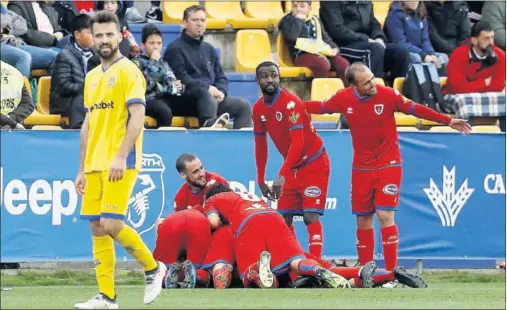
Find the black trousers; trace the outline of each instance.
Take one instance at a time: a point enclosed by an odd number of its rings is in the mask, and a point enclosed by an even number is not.
[[[251,110],[249,102],[241,98],[228,96],[221,102],[217,104],[215,100],[210,96],[207,90],[199,88],[184,92],[181,96],[168,96],[161,98],[147,101],[146,114],[156,119],[159,126],[171,126],[172,116],[198,117],[200,126],[203,126],[207,120],[212,120],[224,113],[229,113],[230,117],[234,120],[233,127],[235,129],[252,126],[251,114]]]
[[[340,47],[340,55],[346,58],[351,63],[359,61],[362,62],[369,67],[372,72],[376,77],[383,78],[386,72],[391,72],[393,79],[397,77],[405,77],[408,71],[410,62],[408,50],[399,44],[391,43],[387,43],[385,48],[377,43],[363,41],[359,41],[343,47]]]

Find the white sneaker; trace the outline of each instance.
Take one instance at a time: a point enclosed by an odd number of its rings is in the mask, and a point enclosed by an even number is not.
[[[119,309],[119,308],[118,304],[107,299],[101,294],[98,294],[87,301],[83,303],[78,303],[74,305],[75,310],[76,309]]]
[[[158,272],[154,274],[145,276],[145,280],[146,284],[145,288],[144,303],[149,304],[155,301],[155,300],[160,294],[162,290],[162,285],[164,277],[167,271],[167,268],[164,263],[158,262]]]

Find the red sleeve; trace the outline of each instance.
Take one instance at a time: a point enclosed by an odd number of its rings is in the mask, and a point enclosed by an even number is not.
[[[473,81],[468,81],[466,74],[466,65],[469,61],[469,47],[460,47],[451,54],[449,62],[447,66],[447,72],[448,78],[447,83],[449,84],[451,92],[455,94],[466,93],[483,92],[486,87],[485,79],[481,79]]]
[[[423,105],[415,103],[402,95],[396,90],[393,90],[394,95],[395,109],[406,114],[411,114],[419,118],[436,122],[447,125],[450,123],[451,119],[448,115],[442,114],[435,111]]]
[[[256,164],[257,180],[258,184],[261,184],[265,182],[265,173],[268,156],[268,144],[265,126],[262,122],[259,115],[256,112],[254,107],[253,112],[253,128],[255,139],[254,137],[255,153],[255,160]]]
[[[499,48],[495,48],[495,52],[497,56],[498,61],[496,65],[497,69],[495,73],[495,75],[492,79],[491,83],[488,88],[488,91],[495,92],[501,92],[505,89],[506,73],[506,60],[505,53],[501,50]]]
[[[279,175],[286,176],[296,164],[301,157],[303,152],[304,144],[304,119],[303,115],[307,112],[304,109],[303,104],[298,100],[294,100],[294,106],[287,109],[286,113],[288,114],[285,118],[289,125],[289,130],[291,138],[291,143],[287,155],[283,164],[279,172]]]
[[[343,99],[341,90],[328,99],[323,101],[305,101],[303,104],[305,110],[310,114],[326,114],[339,113],[343,113],[342,110],[341,103]]]
[[[207,216],[213,213],[219,213],[216,206],[217,206],[216,199],[217,201],[217,196],[215,196],[210,198],[205,201],[204,210],[204,214]]]
[[[180,187],[180,189],[175,196],[174,201],[174,211],[177,212],[187,209],[188,206],[185,203],[183,196],[182,190]]]

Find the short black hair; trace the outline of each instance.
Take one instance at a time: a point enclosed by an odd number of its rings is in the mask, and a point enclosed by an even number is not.
[[[185,172],[186,168],[186,163],[190,162],[196,159],[197,159],[196,155],[188,153],[183,153],[177,158],[176,163],[176,171],[177,169],[178,173],[182,173]]]
[[[479,37],[482,31],[489,32],[494,31],[494,30],[490,24],[491,23],[489,23],[485,21],[479,21],[472,26],[471,31],[471,37]]]
[[[120,31],[120,23],[118,18],[117,15],[111,12],[105,11],[99,11],[94,13],[90,21],[90,28],[93,33],[93,27],[95,23],[100,24],[111,23],[115,23],[117,27],[118,31]]]
[[[193,5],[191,6],[186,8],[183,13],[183,20],[188,20],[189,15],[194,12],[201,11],[202,11],[205,13],[206,13],[206,9],[203,6],[199,5]]]
[[[232,190],[228,185],[221,183],[219,183],[214,185],[209,188],[205,195],[205,199],[208,199],[215,195],[222,193],[228,192],[232,192]]]
[[[91,23],[90,25],[91,18],[89,15],[85,14],[80,14],[72,20],[71,29],[73,35],[75,31],[80,32],[85,29],[91,29]]]
[[[277,68],[278,72],[279,73],[280,73],[279,66],[275,63],[272,61],[265,61],[261,63],[256,67],[256,77],[258,74],[258,72],[260,68],[274,66]]]
[[[355,81],[355,76],[357,72],[365,70],[367,67],[364,63],[360,62],[354,62],[346,69],[345,73],[345,77],[348,84],[355,84],[356,80]]]
[[[161,37],[163,37],[161,32],[157,25],[153,23],[147,23],[142,29],[142,35],[141,40],[143,44],[144,44],[151,35],[157,35]]]

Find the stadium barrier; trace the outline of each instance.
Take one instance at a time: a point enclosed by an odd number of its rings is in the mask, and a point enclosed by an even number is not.
[[[400,233],[400,259],[503,259],[505,252],[505,134],[479,134],[468,136],[446,133],[420,133],[405,132],[400,134],[404,169],[400,207],[396,217]],[[1,262],[54,261],[91,261],[91,240],[88,223],[79,218],[80,198],[75,191],[73,182],[78,168],[79,148],[79,133],[75,131],[3,131],[1,137],[1,166],[0,170],[1,206]],[[246,190],[261,195],[255,181],[255,169],[252,131],[146,131],[144,141],[143,170],[135,187],[127,220],[128,224],[140,232],[151,249],[154,245],[154,222],[173,211],[173,196],[182,183],[174,167],[175,159],[183,152],[195,153],[200,157],[208,170],[219,173],[229,180],[234,190]],[[325,232],[324,253],[327,257],[356,258],[355,218],[350,211],[350,180],[352,153],[349,131],[321,131],[332,162],[331,179],[323,222]],[[267,178],[273,180],[282,161],[271,143]],[[297,236],[306,249],[307,235],[303,222],[296,221]],[[376,235],[376,258],[382,258],[380,235]],[[117,248],[118,259],[131,260],[122,248]]]

